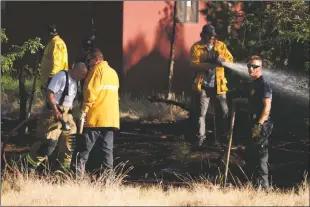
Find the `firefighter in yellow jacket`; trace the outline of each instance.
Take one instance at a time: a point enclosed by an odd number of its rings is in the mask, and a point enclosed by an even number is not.
[[[85,138],[84,146],[77,148],[72,160],[73,169],[78,173],[78,176],[82,176],[85,172],[85,165],[88,159],[91,150],[96,142],[100,145],[100,149],[102,153],[103,163],[103,169],[113,169],[113,149],[114,131],[120,128],[119,103],[118,88],[119,90],[119,79],[115,70],[109,66],[108,62],[104,61],[102,53],[100,50],[95,48],[89,53],[87,62],[88,62],[90,69],[84,84],[83,91],[83,102],[81,114],[81,118],[85,118],[84,132]]]
[[[48,25],[48,35],[50,39],[44,50],[44,52],[41,63],[41,80],[42,88],[45,92],[45,90],[53,75],[57,73],[62,70],[68,70],[68,55],[67,48],[65,43],[58,34],[57,30],[56,29],[56,25],[52,24],[53,25]]]
[[[198,118],[197,122],[199,130],[196,135],[198,139],[197,145],[200,147],[206,138],[206,116],[210,101],[213,102],[216,114],[216,123],[217,133],[216,142],[218,141],[225,142],[228,128],[228,110],[226,96],[226,91],[228,91],[227,84],[227,80],[225,76],[224,67],[222,66],[222,62],[233,62],[233,57],[223,42],[216,39],[217,35],[214,26],[207,24],[202,28],[201,36],[201,40],[193,44],[191,48],[191,67],[195,72],[195,77],[193,85],[193,88],[197,93],[195,104],[197,104],[197,118]]]

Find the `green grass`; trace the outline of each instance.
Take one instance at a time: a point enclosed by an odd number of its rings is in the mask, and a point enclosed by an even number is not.
[[[19,90],[19,85],[17,76],[16,78],[15,78],[8,76],[2,76],[1,79],[1,93],[5,93],[10,95],[14,95],[18,96]],[[32,83],[32,79],[26,79],[25,84],[27,92],[29,92],[31,91]]]
[[[19,108],[19,85],[18,78],[5,75],[1,75],[1,106],[2,112],[7,113],[13,112],[18,110]],[[42,95],[40,89],[40,84],[38,81],[36,84],[35,98],[33,103],[39,102],[38,100],[42,99]],[[27,91],[28,96],[30,96],[32,88],[33,80],[34,79],[29,78],[25,80],[26,93]]]
[[[19,95],[19,87],[18,78],[4,75],[5,76],[1,76],[1,94],[5,94],[11,98],[17,98]],[[27,93],[30,94],[32,89],[33,79],[28,78],[28,79],[25,80],[25,85]],[[41,97],[40,89],[40,85],[37,80],[36,87],[36,94],[34,95],[40,95]]]

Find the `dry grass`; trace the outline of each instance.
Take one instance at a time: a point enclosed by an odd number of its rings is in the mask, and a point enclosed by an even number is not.
[[[305,181],[297,189],[285,190],[274,189],[269,192],[255,189],[250,186],[245,186],[242,188],[235,188],[231,187],[223,188],[217,185],[212,185],[206,181],[204,185],[197,183],[190,184],[190,188],[174,188],[170,187],[164,190],[161,186],[151,186],[147,187],[123,185],[121,182],[124,177],[124,174],[117,176],[115,173],[105,174],[94,182],[87,178],[80,180],[76,180],[69,176],[62,174],[41,178],[23,175],[18,177],[6,176],[6,179],[2,182],[1,197],[1,204],[9,206],[30,206],[32,205],[43,206],[122,206],[127,205],[142,206],[195,206],[218,205],[235,206],[239,205],[248,206],[309,206],[309,182]]]
[[[49,175],[42,178],[23,175],[17,178],[9,175],[4,176],[1,185],[1,204],[8,206],[29,206],[33,205],[40,206],[123,206],[127,205],[140,206],[197,206],[218,205],[222,206],[227,205],[234,206],[238,205],[251,206],[309,206],[309,182],[305,179],[304,183],[295,189],[287,190],[274,189],[268,192],[255,189],[250,186],[244,186],[240,188],[229,187],[224,189],[217,185],[212,184],[206,181],[207,185],[202,185],[192,181],[189,188],[169,188],[164,190],[161,186],[145,187],[123,185],[121,181],[124,177],[124,174],[115,173],[119,176],[108,175],[104,175],[95,182],[87,178],[80,180],[76,180],[69,175],[59,174],[53,176]],[[161,122],[172,121],[183,118],[187,116],[187,113],[177,107],[159,103],[151,103],[144,97],[137,99],[130,98],[130,95],[122,95],[120,102],[121,118],[133,120],[144,120],[154,122]],[[188,155],[188,146],[184,145],[180,145],[180,157]],[[175,99],[185,103],[187,101],[183,97]],[[43,104],[38,100],[38,105]]]
[[[186,118],[189,114],[187,112],[176,106],[164,104],[165,103],[152,103],[146,99],[147,97],[132,98],[129,94],[121,94],[120,97],[120,115],[121,119],[129,121],[133,121],[140,120],[145,122],[162,123],[174,121]],[[13,97],[9,100],[7,94],[3,93],[1,95],[2,116],[8,116],[6,115],[14,116],[18,116],[19,110],[18,97]],[[39,112],[45,103],[41,97],[35,97],[32,108],[33,113]],[[79,113],[80,109],[80,103],[77,101],[75,101],[73,111],[74,116],[77,117]],[[182,96],[178,97],[172,97],[177,101],[184,102],[188,102],[187,98]]]
[[[156,122],[161,123],[179,120],[187,117],[188,113],[180,108],[179,107],[162,103],[152,103],[146,99],[148,97],[139,97],[139,99],[132,98],[129,94],[122,94],[121,97],[120,102],[121,118],[125,119],[134,120],[142,120],[146,122]],[[182,102],[188,103],[188,98],[181,96],[177,97],[173,96],[173,99],[177,101]]]

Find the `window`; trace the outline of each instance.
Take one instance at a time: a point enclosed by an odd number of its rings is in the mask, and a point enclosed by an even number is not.
[[[183,1],[176,1],[177,10],[176,15],[178,22],[183,23],[198,23],[199,7],[199,1],[195,0],[191,1],[181,0]]]

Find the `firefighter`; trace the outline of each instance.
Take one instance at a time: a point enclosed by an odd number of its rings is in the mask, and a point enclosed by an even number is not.
[[[63,70],[54,75],[51,80],[46,91],[46,97],[47,101],[46,106],[42,111],[42,114],[48,114],[50,111],[50,115],[41,118],[38,122],[36,134],[37,141],[26,156],[26,160],[28,164],[28,169],[33,172],[47,157],[51,155],[56,146],[59,138],[59,153],[58,157],[61,167],[69,169],[70,167],[71,158],[70,145],[70,139],[69,135],[76,133],[76,126],[70,111],[72,109],[73,101],[77,92],[77,82],[85,77],[87,73],[87,66],[83,63],[76,63],[71,70]]]
[[[47,87],[53,75],[57,73],[62,70],[68,70],[68,54],[66,45],[59,35],[56,28],[56,25],[52,24],[48,26],[48,41],[49,41],[44,50],[44,52],[41,63],[41,74],[42,94],[45,94],[46,87]]]
[[[78,61],[84,62],[86,63],[89,52],[93,49],[95,45],[94,46],[95,40],[95,36],[91,36],[87,38],[84,38],[82,41],[82,54]]]
[[[72,168],[77,171],[77,176],[83,176],[85,172],[85,165],[88,159],[90,153],[95,143],[100,144],[100,149],[102,153],[103,161],[103,169],[113,169],[113,151],[114,131],[120,128],[119,101],[118,91],[119,87],[119,81],[118,76],[115,70],[109,66],[108,62],[104,60],[101,50],[95,48],[88,54],[88,61],[90,68],[90,70],[85,81],[83,92],[84,98],[81,113],[81,118],[85,118],[85,126],[84,130],[85,140],[85,146],[76,148],[79,149],[74,154],[72,161]],[[78,166],[74,166],[76,162]]]
[[[191,57],[191,67],[195,72],[195,78],[192,87],[196,93],[195,102],[195,107],[198,111],[196,113],[198,129],[196,136],[198,140],[194,146],[201,146],[206,138],[206,116],[210,101],[214,104],[216,119],[216,126],[218,130],[216,140],[222,141],[223,142],[227,140],[228,122],[228,110],[226,96],[226,91],[228,91],[224,68],[221,62],[233,62],[233,57],[223,42],[217,40],[217,35],[214,26],[210,24],[204,25],[200,34],[201,40],[193,44],[190,51]]]
[[[272,101],[272,89],[270,83],[262,74],[262,59],[258,56],[252,56],[249,61],[247,65],[249,74],[252,80],[250,87],[250,95],[248,100],[249,104],[250,117],[251,129],[251,135],[252,139],[248,140],[247,151],[246,149],[247,159],[247,171],[252,174],[253,171],[254,175],[254,184],[265,188],[269,188],[268,175],[268,141],[271,134],[273,128],[273,124],[270,113],[271,109]]]
[[[84,38],[82,41],[82,53],[80,57],[78,57],[77,62],[83,62],[88,66],[88,70],[89,70],[89,66],[87,64],[87,58],[89,53],[94,47],[95,36],[94,35],[87,38]],[[78,99],[81,103],[83,100],[83,92],[82,92],[85,79],[84,79],[79,82],[78,93]]]
[[[253,178],[253,184],[258,187],[267,188],[269,187],[268,174],[268,145],[270,136],[272,132],[273,126],[273,122],[271,118],[272,93],[272,89],[270,83],[262,74],[262,59],[258,56],[252,56],[248,62],[247,66],[249,75],[252,80],[250,84],[250,93],[248,99],[238,99],[234,100],[235,104],[243,102],[248,104],[249,108],[249,125],[250,123],[249,131],[249,135],[250,139],[247,140],[246,153],[245,162],[246,160],[246,170],[248,177]]]

